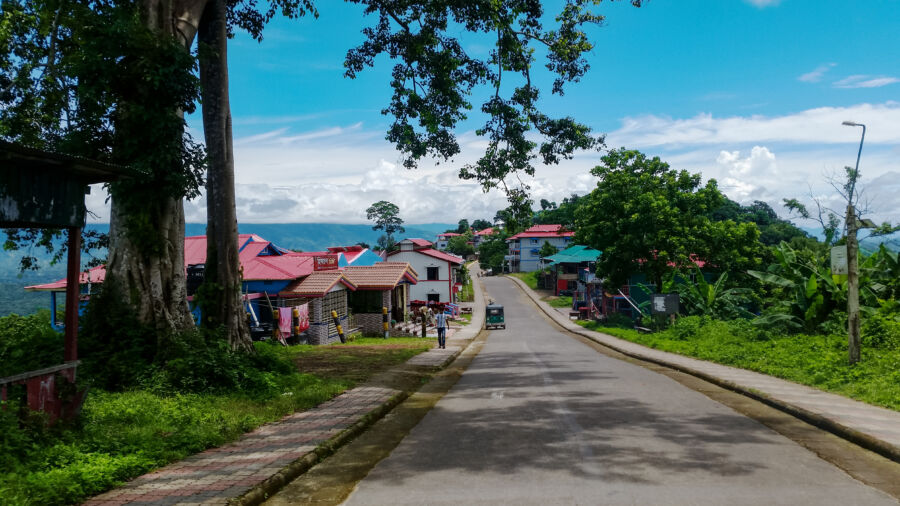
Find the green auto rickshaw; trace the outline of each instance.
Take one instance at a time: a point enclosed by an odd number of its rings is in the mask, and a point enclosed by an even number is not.
[[[486,305],[486,312],[485,327],[486,329],[493,328],[500,328],[505,329],[504,310],[504,306],[492,302]]]

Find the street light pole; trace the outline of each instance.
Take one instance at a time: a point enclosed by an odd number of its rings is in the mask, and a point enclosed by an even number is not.
[[[848,126],[862,126],[862,133],[855,171],[853,175],[848,196],[848,203],[846,216],[847,238],[848,286],[848,299],[847,303],[849,363],[854,364],[860,360],[860,328],[859,295],[858,250],[857,233],[858,221],[854,204],[855,187],[859,174],[859,163],[866,130],[866,125],[849,121],[845,121],[841,124]]]

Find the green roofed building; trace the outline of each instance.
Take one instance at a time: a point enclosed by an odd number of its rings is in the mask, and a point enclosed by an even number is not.
[[[572,245],[564,250],[544,258],[545,265],[550,268],[551,275],[553,279],[553,289],[555,295],[560,295],[561,291],[565,295],[573,294],[578,288],[579,278],[584,278],[592,275],[588,269],[590,264],[594,263],[601,254],[599,250],[583,245]]]

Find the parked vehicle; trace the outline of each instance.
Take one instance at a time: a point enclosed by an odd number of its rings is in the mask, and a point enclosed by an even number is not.
[[[504,311],[504,307],[501,305],[493,303],[489,303],[486,307],[485,329],[496,328],[500,328],[505,329]]]

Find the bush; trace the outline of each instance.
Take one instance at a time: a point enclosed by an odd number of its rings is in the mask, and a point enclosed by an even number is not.
[[[44,310],[30,316],[21,316],[14,314],[0,318],[0,378],[32,370],[48,367],[62,363],[63,359],[64,336],[50,327],[50,314],[48,310]]]
[[[296,371],[294,364],[276,354],[275,345],[267,343],[255,343],[256,354],[231,350],[226,341],[217,333],[198,329],[180,334],[170,339],[159,359],[160,365],[154,367],[154,371],[145,382],[146,388],[157,393],[218,393],[237,392],[256,398],[268,398],[280,392],[276,378]]]
[[[900,302],[893,300],[883,301],[879,310],[871,315],[864,317],[861,335],[861,340],[864,347],[900,350]]]
[[[630,329],[634,328],[634,322],[631,317],[620,313],[612,313],[607,316],[605,323],[605,325],[612,327],[614,327]]]

